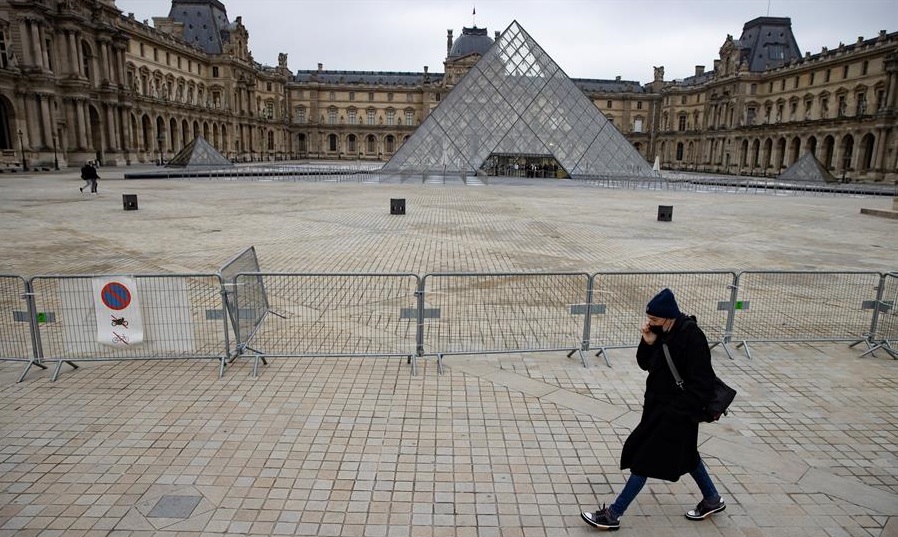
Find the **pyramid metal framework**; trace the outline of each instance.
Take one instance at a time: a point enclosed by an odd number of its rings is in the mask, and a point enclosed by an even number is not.
[[[649,164],[515,20],[508,27],[485,54],[431,113],[384,167],[384,171],[421,173],[430,172],[477,172],[491,154],[535,156],[551,156],[574,178],[605,177],[658,177]]]
[[[219,152],[200,135],[190,142],[174,157],[165,165],[168,167],[212,167],[219,168],[231,167],[236,166]]]
[[[828,182],[837,182],[838,180],[815,158],[814,154],[810,152],[806,152],[803,156],[778,176],[777,180],[788,181]]]

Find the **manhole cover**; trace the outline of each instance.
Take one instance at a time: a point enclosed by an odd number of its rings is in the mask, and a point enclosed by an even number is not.
[[[189,518],[192,513],[202,499],[202,496],[191,496],[168,495],[161,497],[147,516],[147,518],[177,518],[184,519]]]

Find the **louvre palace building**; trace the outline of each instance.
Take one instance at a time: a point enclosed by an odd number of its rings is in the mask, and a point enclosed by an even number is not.
[[[172,0],[169,13],[144,22],[120,11],[113,0],[0,0],[0,169],[72,167],[93,159],[106,166],[167,161],[196,136],[202,136],[224,156],[236,162],[298,160],[388,161],[499,38],[501,32],[474,27],[447,31],[442,73],[424,66],[420,72],[333,71],[320,64],[311,69],[291,70],[285,53],[271,66],[250,55],[250,30],[218,0]],[[898,184],[898,32],[863,37],[833,36],[833,46],[814,52],[799,49],[789,18],[760,17],[745,23],[738,38],[724,34],[719,51],[708,51],[712,66],[697,66],[691,77],[666,81],[663,67],[654,67],[651,82],[610,79],[570,79],[649,165],[659,160],[663,169],[775,178],[808,151],[838,179]]]

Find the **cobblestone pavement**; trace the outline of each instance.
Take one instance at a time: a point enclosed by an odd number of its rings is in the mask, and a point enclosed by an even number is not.
[[[445,357],[441,376],[433,358],[420,359],[414,376],[403,358],[272,358],[254,379],[250,361],[238,360],[219,381],[217,362],[88,362],[50,382],[50,373],[32,368],[24,382],[16,383],[22,364],[0,363],[0,535],[270,535],[551,537],[593,535],[578,513],[612,501],[628,475],[617,468],[621,444],[638,419],[644,380],[629,349],[611,349],[608,361],[588,354],[585,368],[577,357],[553,352]],[[214,271],[237,251],[254,244],[264,270],[314,272],[544,271],[773,269],[894,270],[898,265],[895,221],[858,214],[861,207],[890,208],[891,198],[777,196],[614,190],[529,181],[489,185],[280,181],[120,180],[125,169],[102,169],[99,196],[81,195],[75,172],[0,176],[0,273],[21,275]],[[861,357],[862,347],[817,342],[813,344],[752,344],[750,359],[742,349],[713,349],[716,372],[740,390],[730,416],[701,428],[700,449],[729,507],[699,524],[682,516],[699,498],[689,477],[674,484],[651,480],[622,520],[622,532],[635,536],[898,536],[898,364],[882,352]],[[406,216],[388,215],[389,198],[406,198]],[[673,222],[656,222],[658,204],[674,205]],[[123,193],[138,194],[139,211],[123,211]]]

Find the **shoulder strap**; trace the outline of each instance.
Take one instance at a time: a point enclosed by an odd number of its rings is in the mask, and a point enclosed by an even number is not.
[[[675,381],[678,388],[685,390],[683,381],[678,372],[672,360],[668,347],[666,343],[662,343],[663,351],[668,365],[670,369]]]

